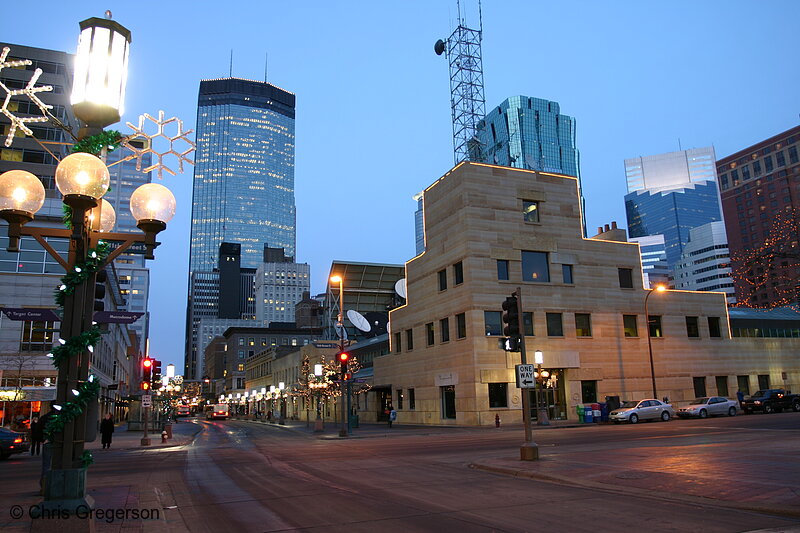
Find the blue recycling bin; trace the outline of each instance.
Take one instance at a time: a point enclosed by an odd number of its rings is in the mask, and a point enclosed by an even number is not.
[[[586,406],[584,410],[584,422],[587,423],[593,423],[593,411],[591,406]]]

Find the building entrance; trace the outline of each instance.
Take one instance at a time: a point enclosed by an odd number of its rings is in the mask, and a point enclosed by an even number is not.
[[[537,376],[537,389],[529,389],[531,401],[531,416],[532,420],[537,420],[537,412],[539,404],[546,407],[548,416],[550,420],[567,420],[567,412],[566,397],[564,387],[565,380],[563,378],[565,374],[563,369],[542,369],[541,376]]]

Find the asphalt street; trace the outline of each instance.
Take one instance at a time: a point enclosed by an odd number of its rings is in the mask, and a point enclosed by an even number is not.
[[[282,531],[460,531],[673,531],[734,532],[763,530],[800,531],[800,496],[794,492],[800,469],[800,413],[622,425],[534,430],[543,457],[537,464],[517,461],[522,428],[422,428],[371,426],[356,429],[349,439],[335,438],[336,427],[319,437],[297,422],[283,426],[247,421],[197,421],[180,425],[179,432],[199,433],[184,446],[99,450],[89,473],[89,492],[99,509],[158,510],[157,517],[96,520],[96,531]],[[16,456],[0,464],[0,527],[5,532],[29,531],[34,523],[27,510],[37,503],[39,461],[29,456]],[[20,519],[11,516],[15,504],[25,511]]]

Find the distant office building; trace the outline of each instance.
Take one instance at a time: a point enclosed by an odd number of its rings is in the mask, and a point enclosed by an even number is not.
[[[301,264],[293,262],[292,258],[284,255],[282,249],[273,249],[256,271],[255,278],[256,320],[268,326],[273,322],[291,323],[295,321],[295,307],[310,290],[310,266],[306,263]]]
[[[424,234],[424,223],[423,200],[423,194],[419,193],[413,197],[417,204],[417,209],[415,212],[415,250],[417,256],[425,251]]]
[[[645,288],[652,288],[658,285],[671,286],[670,275],[671,277],[671,271],[667,262],[667,258],[664,235],[655,235],[630,238],[628,242],[634,242],[639,243],[641,256],[643,275],[643,280]]]
[[[739,151],[717,161],[717,168],[737,299],[740,304],[755,307],[770,307],[796,303],[800,300],[798,290],[800,275],[800,254],[798,250],[800,219],[798,212],[800,205],[800,160],[797,155],[800,150],[800,125]]]
[[[680,262],[674,266],[674,289],[705,291],[726,292],[729,305],[736,302],[731,274],[730,261],[725,224],[719,220],[690,230],[689,242],[685,245]]]
[[[295,323],[298,328],[318,328],[322,327],[323,323],[322,319],[323,315],[322,305],[318,299],[310,297],[310,292],[307,291],[303,293],[301,300],[295,306]]]
[[[707,223],[722,220],[719,196],[713,163],[709,170],[708,166],[714,159],[713,147],[624,160],[629,193],[625,199],[629,236],[633,238],[663,234],[667,256],[667,261],[671,269],[679,261],[691,229]]]
[[[582,213],[585,207],[580,180],[580,156],[576,142],[576,119],[560,113],[560,107],[557,102],[524,96],[512,96],[491,111],[478,123],[476,137],[470,144],[470,160],[515,168],[557,173],[577,178]],[[584,214],[584,234],[586,234]]]
[[[296,233],[294,186],[295,126],[295,95],[268,83],[232,78],[201,81],[198,102],[197,129],[197,148],[194,177],[190,257],[190,271],[209,271],[217,266],[217,253],[221,242],[239,243],[242,247],[241,263],[244,268],[257,268],[262,261],[264,243],[284,249],[288,256],[295,257]]]

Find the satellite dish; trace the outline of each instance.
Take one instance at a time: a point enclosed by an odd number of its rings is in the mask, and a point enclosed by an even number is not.
[[[388,317],[388,313],[382,312],[369,312],[364,315],[366,320],[369,322],[371,328],[369,336],[378,336],[387,333]]]
[[[365,317],[358,312],[353,309],[346,311],[347,317],[356,328],[364,332],[369,332],[371,329],[370,323],[365,319]]]
[[[395,284],[395,291],[400,297],[405,299],[406,297],[406,279],[404,278],[400,278]]]
[[[434,50],[437,55],[442,55],[442,54],[445,50],[445,43],[443,40],[439,39],[440,40],[437,40],[434,46]]]
[[[529,154],[525,154],[525,161],[527,164],[529,169],[537,170],[537,164],[536,160],[533,155]]]

